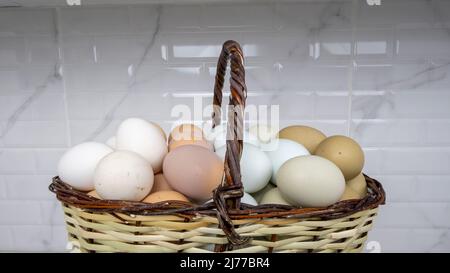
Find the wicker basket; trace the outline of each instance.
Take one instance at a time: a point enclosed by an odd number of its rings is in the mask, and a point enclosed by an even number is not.
[[[220,124],[220,106],[222,102],[222,91],[226,69],[229,61],[231,68],[231,88],[230,105],[240,110],[228,112],[228,135],[224,177],[222,184],[214,191],[213,201],[200,206],[178,201],[163,202],[152,204],[136,202],[109,200],[101,200],[74,189],[55,176],[49,188],[62,203],[69,240],[75,248],[82,252],[269,252],[361,252],[378,210],[378,206],[385,203],[385,193],[379,182],[365,175],[369,191],[364,199],[342,201],[325,208],[301,208],[284,205],[265,205],[253,206],[239,203],[243,193],[239,163],[243,145],[242,138],[243,118],[246,96],[244,58],[239,44],[233,41],[226,41],[218,61],[214,93],[214,101],[213,126]]]

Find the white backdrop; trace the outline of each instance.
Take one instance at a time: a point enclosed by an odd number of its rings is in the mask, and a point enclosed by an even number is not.
[[[282,126],[290,124],[308,124],[323,130],[327,135],[340,134],[353,136],[365,147],[366,159],[365,172],[381,181],[386,187],[388,202],[381,210],[369,240],[379,242],[382,251],[450,251],[450,1],[382,1],[381,6],[368,6],[364,0],[320,3],[192,5],[150,5],[128,6],[36,8],[0,8],[0,251],[64,251],[66,236],[60,207],[47,189],[59,157],[66,148],[86,140],[105,141],[114,131],[119,121],[127,117],[138,116],[161,123],[168,130],[173,119],[170,115],[172,105],[183,103],[192,105],[194,97],[202,96],[205,102],[211,101],[215,67],[221,44],[228,39],[238,40],[245,50],[249,104],[280,104]]]

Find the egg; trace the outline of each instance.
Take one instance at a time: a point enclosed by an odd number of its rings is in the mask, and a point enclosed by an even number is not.
[[[348,137],[344,136],[336,135],[327,138],[320,143],[314,154],[320,156],[329,160],[336,164],[341,170],[346,180],[352,179],[361,173],[364,165],[364,155],[363,151],[358,143],[352,139]]]
[[[162,173],[160,173],[155,175],[154,176],[154,182],[153,186],[151,190],[151,193],[155,192],[164,191],[169,191],[173,190],[171,186],[170,186]]]
[[[178,147],[185,145],[198,145],[205,148],[209,149],[210,151],[214,151],[214,148],[212,144],[206,140],[204,139],[201,139],[197,140],[179,140],[177,141],[173,140],[169,145],[169,151],[171,151]]]
[[[312,155],[314,156],[303,156],[295,157],[287,161],[282,165],[277,174],[278,188],[285,199],[290,203],[297,206],[310,207],[325,207],[339,201],[345,189],[345,180],[343,175],[339,168],[332,162],[324,158]]]
[[[276,186],[277,182],[276,174],[283,163],[292,158],[299,156],[310,155],[309,151],[302,145],[298,143],[291,140],[283,139],[277,139],[271,142],[274,149],[266,152],[272,164],[272,173],[271,180]]]
[[[168,153],[164,160],[163,167],[164,176],[172,188],[190,198],[197,200],[205,200],[212,197],[212,191],[221,183],[224,169],[224,165],[221,159],[213,152],[197,145],[185,145],[179,147]]]
[[[87,195],[94,197],[98,199],[102,199],[101,198],[94,189],[93,191],[88,192]]]
[[[172,129],[171,133],[170,133],[168,142],[171,143],[172,141],[191,140],[202,140],[205,138],[204,135],[203,130],[199,127],[193,124],[181,124]]]
[[[167,136],[163,128],[158,124],[156,122],[150,121],[151,124],[159,130],[162,137],[166,140],[167,140]]]
[[[258,203],[261,203],[261,201],[264,195],[269,191],[275,187],[272,183],[268,183],[264,188],[257,192],[251,194],[255,199]]]
[[[350,180],[346,181],[346,186],[351,189],[357,193],[360,199],[365,197],[367,193],[367,184],[364,175],[361,173],[354,178]]]
[[[116,137],[116,150],[125,150],[137,153],[146,159],[150,164],[152,168],[156,173],[161,171],[164,156],[167,154],[168,150],[165,138],[163,137],[159,127],[142,119],[136,118],[129,118],[122,122],[119,126]]]
[[[241,199],[241,203],[249,204],[250,205],[257,206],[258,204],[256,200],[249,194],[245,192],[244,193],[244,194],[242,198]]]
[[[240,162],[242,181],[244,187],[244,191],[248,193],[253,193],[258,191],[264,188],[268,183],[271,177],[272,171],[272,167],[271,162],[268,156],[262,151],[257,147],[253,145],[248,143],[244,143],[242,155]],[[225,157],[226,149],[225,145],[216,151],[216,154],[224,161]]]
[[[108,139],[105,144],[109,146],[110,148],[115,149],[116,145],[116,138],[117,137],[113,136],[109,138]]]
[[[281,194],[279,189],[277,188],[272,188],[272,189],[266,192],[262,198],[260,202],[261,205],[266,204],[273,204],[292,205],[287,201],[286,201],[284,197]]]
[[[326,137],[322,132],[312,127],[296,125],[297,126],[290,126],[283,129],[278,133],[279,138],[292,140],[298,143],[303,145],[312,154],[314,153],[319,143],[323,141]]]
[[[353,199],[361,199],[360,195],[355,191],[347,185],[346,184],[345,190],[343,194],[340,199],[340,201],[348,200]]]
[[[185,196],[178,192],[174,191],[160,191],[152,193],[145,198],[142,202],[149,203],[156,203],[166,201],[180,201],[189,202],[189,201]]]
[[[90,142],[86,142],[77,145],[69,149],[63,154],[58,163],[57,172],[60,179],[73,187],[73,188],[84,191],[89,191],[94,190],[94,173],[97,166],[101,159],[112,152],[114,150],[102,143]]]
[[[98,194],[102,199],[134,201],[139,201],[145,198],[150,192],[154,182],[154,175],[151,166],[148,161],[138,154],[133,152],[120,150],[113,152],[103,158],[99,163],[95,171],[94,177],[95,189]]]

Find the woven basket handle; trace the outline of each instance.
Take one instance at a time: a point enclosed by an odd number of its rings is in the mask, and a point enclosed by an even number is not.
[[[237,245],[245,243],[248,240],[242,238],[235,232],[234,227],[228,214],[228,209],[238,209],[240,206],[240,200],[243,195],[243,188],[241,179],[240,162],[243,146],[243,122],[245,103],[247,95],[247,91],[245,83],[244,56],[240,46],[237,42],[229,40],[224,43],[218,62],[215,80],[213,104],[212,124],[213,128],[221,123],[221,115],[222,93],[227,66],[229,60],[231,69],[230,88],[231,95],[229,103],[226,144],[226,150],[224,166],[224,178],[221,185],[215,190],[213,198],[217,208],[219,223],[231,243]]]

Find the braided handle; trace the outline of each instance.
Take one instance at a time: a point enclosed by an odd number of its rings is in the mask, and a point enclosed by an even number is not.
[[[235,231],[231,220],[228,214],[228,209],[238,209],[240,206],[240,200],[243,195],[243,187],[241,179],[240,162],[243,146],[243,123],[245,103],[247,96],[247,91],[245,81],[244,59],[242,49],[238,43],[230,40],[224,43],[218,62],[215,80],[212,117],[213,123],[213,128],[220,124],[221,115],[222,93],[227,66],[229,60],[231,69],[230,88],[231,92],[228,111],[228,117],[226,143],[226,150],[224,166],[224,178],[221,185],[214,191],[213,198],[217,208],[219,223],[229,240],[234,245],[245,244],[248,240],[239,236]]]

